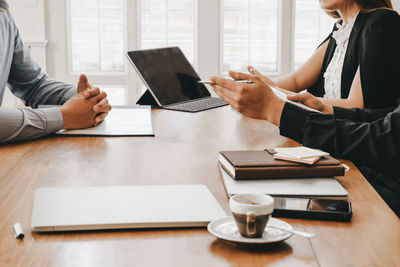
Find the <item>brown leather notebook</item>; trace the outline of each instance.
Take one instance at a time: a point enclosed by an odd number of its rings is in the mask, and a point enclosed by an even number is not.
[[[330,156],[322,158],[314,164],[310,165],[275,159],[270,149],[265,151],[224,151],[220,152],[219,160],[223,168],[236,180],[258,179],[271,178],[302,178],[342,176],[344,175],[345,170],[338,160]]]

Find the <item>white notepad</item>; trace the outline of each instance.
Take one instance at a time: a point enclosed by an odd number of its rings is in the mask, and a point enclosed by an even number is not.
[[[307,147],[302,146],[300,147],[292,147],[274,148],[275,152],[285,155],[285,156],[294,158],[303,159],[319,157],[324,157],[329,156],[329,153],[316,149],[309,148]]]
[[[154,136],[151,113],[151,106],[118,106],[113,108],[104,121],[97,126],[88,129],[70,130],[61,130],[56,134],[63,135],[71,135],[104,136]]]
[[[342,198],[347,198],[348,193],[338,181],[334,178],[305,178],[283,179],[268,179],[246,180],[235,180],[219,165],[220,172],[223,180],[226,191],[229,197],[238,194],[246,194],[251,193],[262,194],[266,194],[274,196],[301,197],[319,197]]]

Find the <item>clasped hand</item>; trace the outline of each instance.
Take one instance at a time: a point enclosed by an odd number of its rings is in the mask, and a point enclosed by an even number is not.
[[[268,120],[278,126],[280,125],[280,120],[285,101],[277,96],[272,90],[270,86],[277,86],[274,82],[254,69],[253,67],[249,66],[248,70],[250,74],[230,71],[229,76],[235,80],[249,80],[253,82],[252,84],[238,83],[232,80],[215,76],[211,77],[210,80],[215,84],[211,86],[220,98],[229,104],[240,113],[251,118]],[[287,99],[298,102],[325,113],[332,113],[333,111],[331,106],[322,103],[319,99],[307,92],[297,94],[289,92]],[[286,94],[289,91],[283,90]]]
[[[66,129],[79,129],[92,127],[97,125],[104,120],[111,110],[111,107],[108,102],[106,92],[101,92],[99,88],[95,88],[90,85],[86,76],[81,74],[77,90],[78,94],[69,99],[61,108],[64,121],[63,128]]]
[[[277,97],[270,87],[267,80],[260,74],[256,72],[253,68],[249,67],[249,71],[251,74],[230,71],[229,76],[235,80],[248,80],[253,82],[252,84],[238,83],[232,80],[214,76],[209,79],[214,82],[213,88],[220,98],[229,104],[239,112],[246,116],[257,119],[267,120],[277,125],[280,123],[280,117],[285,101]]]

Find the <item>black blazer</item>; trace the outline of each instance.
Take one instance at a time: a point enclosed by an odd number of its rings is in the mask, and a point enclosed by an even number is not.
[[[349,94],[352,83],[359,65],[365,108],[381,108],[396,105],[396,100],[400,95],[400,17],[398,13],[391,10],[381,9],[366,13],[359,13],[356,20],[351,33],[346,53],[342,71],[341,84],[341,98],[347,98]],[[334,54],[336,47],[336,42],[331,33],[325,41],[329,39],[329,42],[323,62],[321,73],[316,83],[307,90],[315,96],[321,97],[325,94],[324,81],[324,74]],[[333,30],[337,30],[336,25]]]
[[[286,103],[282,112],[280,127],[280,134],[295,140],[307,147],[317,148],[328,152],[335,157],[350,160],[355,163],[365,177],[386,202],[400,218],[400,129],[400,97],[397,107],[383,110],[376,112],[377,109],[347,109],[334,107],[334,115],[311,112],[290,103]]]

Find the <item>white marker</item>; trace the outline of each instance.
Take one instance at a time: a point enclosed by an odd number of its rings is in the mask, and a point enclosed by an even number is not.
[[[23,239],[24,237],[24,233],[23,231],[20,223],[15,223],[13,227],[15,237],[18,239]]]

